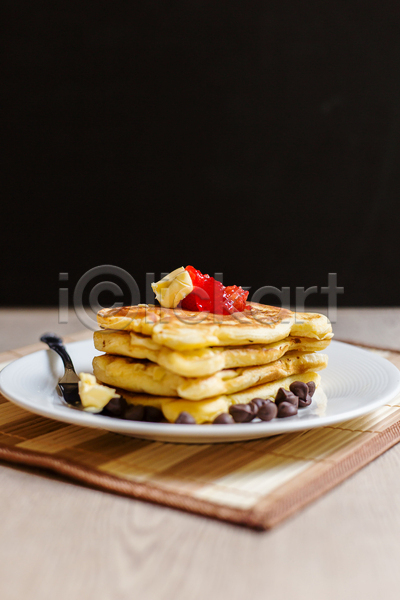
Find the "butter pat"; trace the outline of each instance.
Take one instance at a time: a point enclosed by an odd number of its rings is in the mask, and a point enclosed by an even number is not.
[[[158,301],[163,308],[174,308],[189,294],[193,291],[193,284],[189,273],[182,266],[169,274],[159,281],[151,284],[153,290]]]
[[[115,389],[102,385],[97,383],[96,379],[92,374],[82,372],[78,374],[80,379],[78,386],[79,395],[85,411],[95,413],[100,412],[109,401],[114,397],[119,397],[119,395],[115,393]]]

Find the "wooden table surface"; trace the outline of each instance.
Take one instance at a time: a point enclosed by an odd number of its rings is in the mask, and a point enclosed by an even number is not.
[[[42,473],[0,464],[0,600],[128,599],[153,600],[221,600],[309,600],[398,599],[400,595],[400,443],[329,493],[270,532],[261,533],[178,511],[85,488]],[[337,337],[400,350],[400,309],[341,309],[334,329]],[[54,329],[62,335],[82,330],[82,326],[73,315],[67,325],[57,325],[57,310],[2,309],[0,313],[0,352],[33,343],[41,332]]]

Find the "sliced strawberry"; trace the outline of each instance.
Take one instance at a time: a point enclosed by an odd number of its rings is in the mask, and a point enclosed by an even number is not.
[[[194,287],[198,286],[202,288],[203,287],[206,280],[209,279],[209,275],[205,274],[206,275],[203,274],[198,270],[191,266],[187,266],[185,269],[188,271],[193,283]]]
[[[192,311],[196,311],[196,312],[200,310],[199,307],[197,303],[197,295],[196,290],[201,289],[196,287],[192,292],[181,301],[181,307],[185,310]]]
[[[241,312],[245,310],[246,304],[246,300],[249,292],[244,290],[239,286],[233,285],[235,286],[227,286],[225,292],[227,297],[233,304],[235,311]]]
[[[197,311],[206,311],[218,314],[223,314],[227,315],[239,311],[245,310],[248,291],[243,290],[240,286],[232,286],[224,287],[223,284],[207,274],[203,274],[198,270],[191,266],[187,266],[186,269],[189,273],[194,287],[194,290],[182,300],[181,307],[186,310]]]

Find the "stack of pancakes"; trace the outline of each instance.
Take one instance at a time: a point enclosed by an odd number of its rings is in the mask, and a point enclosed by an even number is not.
[[[94,374],[99,381],[115,388],[129,403],[160,408],[168,422],[174,422],[182,412],[187,412],[199,423],[211,423],[220,414],[228,412],[230,405],[248,403],[254,398],[273,399],[280,386],[287,389],[293,381],[314,382],[318,386],[320,378],[317,372],[327,366],[327,356],[317,352],[328,347],[333,334],[329,320],[325,316],[314,313],[294,313],[288,310],[250,302],[251,310],[231,315],[218,315],[144,305],[101,310],[98,314],[98,322],[102,329],[94,333],[95,348],[106,353],[93,359]]]

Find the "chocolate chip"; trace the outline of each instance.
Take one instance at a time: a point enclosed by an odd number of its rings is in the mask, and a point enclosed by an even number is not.
[[[278,408],[274,402],[270,401],[264,401],[264,404],[259,408],[257,417],[258,416],[262,421],[269,421],[276,417],[278,412]]]
[[[283,388],[279,388],[275,398],[275,403],[278,407],[280,403],[284,402],[288,402],[292,404],[297,407],[298,405],[298,397],[292,392],[287,390]]]
[[[158,408],[151,406],[146,406],[144,410],[144,420],[148,422],[159,422],[163,419],[163,415],[162,411]]]
[[[289,386],[290,391],[298,397],[298,407],[303,408],[310,405],[312,400],[309,392],[308,384],[301,381],[296,381],[291,383],[290,388]]]
[[[179,414],[179,415],[176,420],[175,423],[180,424],[196,424],[196,420],[189,413],[185,411],[184,411]]]
[[[316,386],[316,385],[314,381],[311,381],[307,383],[307,385],[310,397],[312,398],[315,392]]]
[[[270,402],[266,400],[261,398],[255,398],[251,400],[250,404],[253,404],[256,408],[257,412],[259,408],[268,402]]]
[[[289,389],[290,391],[300,399],[305,400],[309,392],[307,384],[301,381],[295,381],[290,384]]]
[[[229,411],[235,422],[242,423],[249,422],[255,418],[256,414],[255,405],[251,405],[251,403],[246,404],[238,404],[230,406]]]
[[[280,418],[284,418],[296,415],[298,412],[298,410],[296,406],[290,402],[288,402],[284,401],[279,404],[278,409],[277,417]]]
[[[216,417],[213,422],[213,424],[234,424],[235,421],[229,413],[222,413]]]
[[[144,419],[144,406],[139,404],[137,405],[129,405],[127,409],[125,411],[123,415],[123,418],[128,420],[139,421],[143,421]]]
[[[299,403],[298,408],[304,408],[310,405],[312,401],[312,399],[310,395],[308,393],[305,399],[300,399],[299,397]]]
[[[253,408],[254,412],[254,417],[259,416],[259,412],[262,407],[270,403],[271,403],[271,401],[260,398],[254,398],[249,404],[254,407]],[[270,420],[268,419],[263,419],[266,420]]]
[[[122,416],[128,405],[126,400],[122,397],[116,397],[111,399],[103,409],[102,414],[113,417],[122,417]]]

